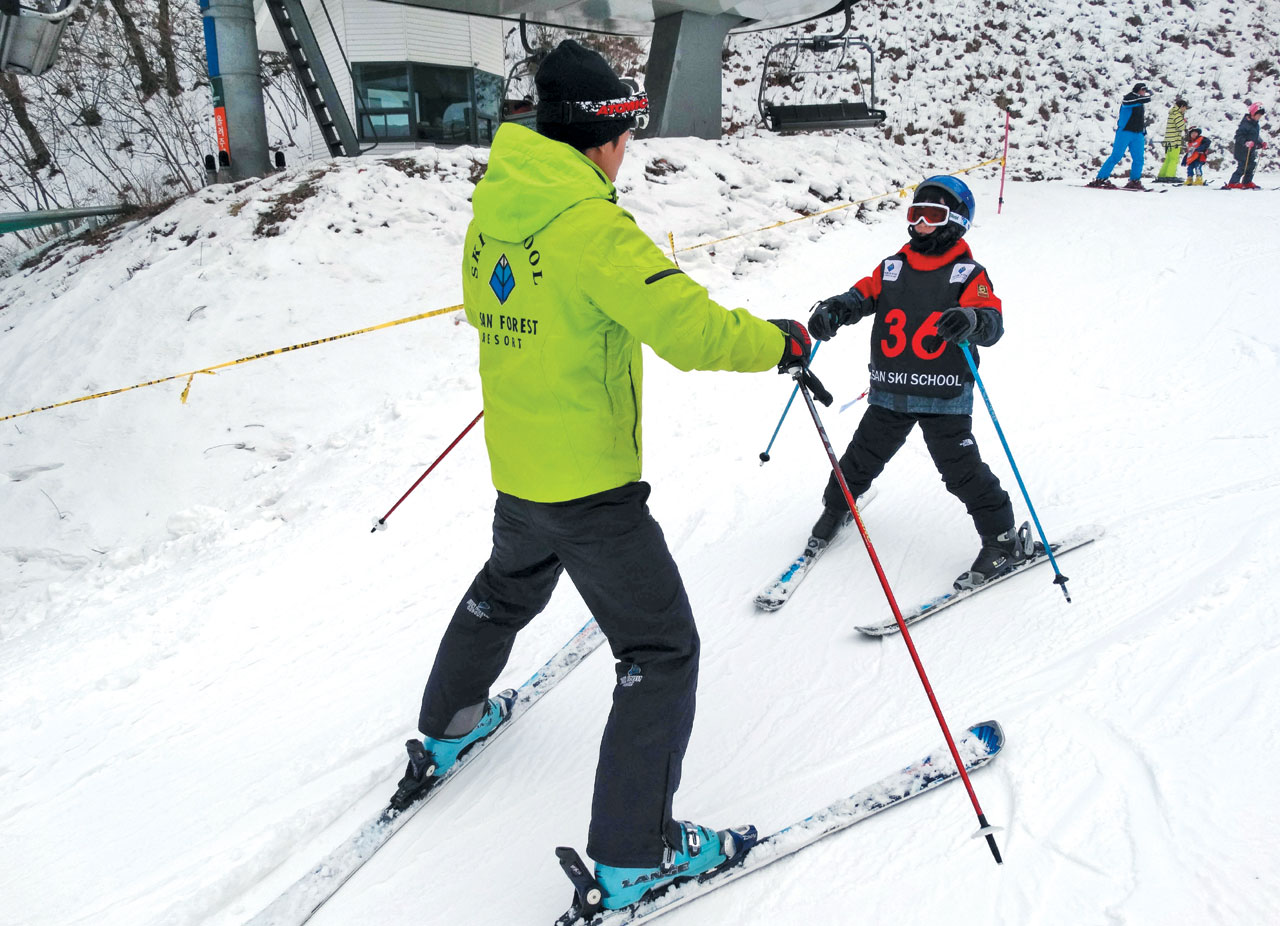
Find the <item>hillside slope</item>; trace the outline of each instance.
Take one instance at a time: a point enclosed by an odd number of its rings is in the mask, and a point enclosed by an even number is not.
[[[480,410],[472,330],[447,314],[220,369],[163,383],[0,422],[0,895],[0,922],[18,925],[244,923],[388,795],[443,623],[486,552],[493,494],[479,432],[465,439],[377,535],[368,528]],[[1067,606],[1044,572],[1011,582],[919,627],[917,644],[952,725],[997,717],[1009,732],[1008,752],[974,782],[1008,859],[994,867],[958,788],[919,800],[670,918],[671,924],[943,920],[965,924],[1264,923],[1276,907],[1275,784],[1258,772],[1280,761],[1274,714],[1280,447],[1273,391],[1280,354],[1269,309],[1275,247],[1266,236],[1239,236],[1272,198],[1181,189],[1135,197],[1055,183],[1010,183],[998,216],[994,171],[970,176],[980,201],[972,241],[1007,306],[1007,337],[984,356],[983,374],[1047,530],[1101,522],[1107,537],[1063,561],[1076,602]],[[676,812],[702,821],[779,826],[908,761],[940,738],[901,642],[857,639],[851,625],[886,606],[858,544],[833,552],[784,612],[756,614],[749,595],[798,546],[816,513],[826,462],[811,424],[794,408],[765,467],[757,461],[790,390],[778,375],[680,374],[650,356],[646,380],[646,469],[654,511],[684,572],[704,643],[698,717]],[[458,249],[483,151],[465,150],[296,169],[251,185],[212,187],[163,213],[49,254],[0,285],[0,416],[266,353],[456,304]],[[767,317],[804,316],[814,300],[846,287],[904,240],[898,186],[957,161],[910,160],[872,135],[782,139],[748,134],[717,143],[675,139],[636,143],[620,177],[623,204],[720,300]],[[609,656],[598,653],[399,837],[315,919],[317,923],[549,923],[569,898],[551,849],[584,841],[594,758],[613,678]],[[884,474],[867,526],[901,600],[933,593],[969,564],[977,539],[914,438]],[[519,683],[587,618],[568,582],[519,642],[500,685]],[[866,330],[851,330],[823,349],[817,368],[843,405],[865,387]],[[974,417],[985,456],[1012,490],[1014,483],[982,409]],[[845,442],[861,411],[823,412],[834,441]],[[865,205],[806,220],[799,213],[874,195]]]

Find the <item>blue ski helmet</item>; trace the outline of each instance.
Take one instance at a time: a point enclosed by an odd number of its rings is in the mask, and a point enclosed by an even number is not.
[[[972,193],[963,181],[951,175],[936,175],[926,179],[917,186],[913,202],[920,201],[922,193],[928,189],[938,189],[947,195],[947,206],[952,209],[950,221],[960,227],[959,237],[969,230],[975,214],[976,205]]]

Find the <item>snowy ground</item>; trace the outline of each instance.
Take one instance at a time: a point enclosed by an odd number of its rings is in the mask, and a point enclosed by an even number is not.
[[[1181,188],[1135,196],[1062,182],[1010,184],[1001,216],[991,169],[970,177],[981,205],[971,242],[1006,303],[1007,337],[984,355],[983,375],[1049,533],[1099,522],[1106,538],[1063,559],[1075,603],[1065,604],[1045,569],[1016,579],[917,627],[916,642],[952,727],[996,717],[1009,735],[1005,754],[973,781],[1007,859],[994,866],[959,786],[923,797],[672,915],[669,922],[1058,925],[1268,923],[1280,907],[1277,787],[1280,625],[1280,449],[1274,301],[1279,240],[1267,213],[1276,196]],[[466,439],[375,536],[369,528],[480,409],[472,330],[450,314],[197,376],[183,405],[181,380],[0,422],[0,924],[240,924],[263,907],[390,795],[441,627],[486,553],[492,492],[479,431]],[[913,759],[941,739],[901,640],[860,639],[850,628],[887,607],[858,543],[833,551],[783,612],[755,613],[749,597],[800,545],[817,511],[827,463],[811,424],[793,412],[764,467],[758,461],[790,389],[781,376],[680,373],[649,357],[645,438],[653,507],[685,576],[704,642],[699,711],[676,813],[705,822],[779,827]],[[426,180],[378,163],[349,164],[321,176],[276,237],[253,238],[258,215],[310,176],[306,167],[246,189],[215,188],[96,247],[84,246],[0,283],[0,417],[457,303],[457,249],[468,212],[468,152],[418,154]],[[321,924],[549,924],[570,897],[552,848],[584,843],[595,753],[608,706],[612,663],[597,653],[423,812],[315,918]],[[916,181],[930,165],[896,163],[869,140],[817,139],[637,143],[622,175],[623,199],[654,239],[684,247]],[[845,288],[906,240],[899,200],[894,198],[679,254],[682,265],[726,304],[803,318],[813,300]],[[886,470],[865,520],[892,583],[904,604],[939,590],[973,558],[977,539],[915,437]],[[568,582],[519,642],[501,686],[523,682],[587,617]],[[842,405],[865,387],[866,327],[824,346],[815,366]],[[986,459],[1015,491],[989,419],[974,415]],[[862,409],[824,415],[842,446]]]

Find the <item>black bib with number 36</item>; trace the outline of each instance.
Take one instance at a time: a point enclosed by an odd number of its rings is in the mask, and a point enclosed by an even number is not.
[[[960,347],[945,341],[938,335],[936,325],[944,310],[955,306],[968,282],[984,270],[971,260],[951,262],[933,270],[912,269],[901,253],[885,260],[882,265],[882,284],[871,334],[871,360],[869,365],[872,386],[892,393],[952,399],[961,394],[965,383],[973,379]],[[971,351],[977,364],[977,349],[971,345]]]

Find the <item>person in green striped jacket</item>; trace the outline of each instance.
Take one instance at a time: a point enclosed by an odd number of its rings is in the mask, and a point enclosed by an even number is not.
[[[1166,125],[1164,144],[1166,155],[1155,182],[1168,183],[1180,183],[1178,171],[1187,125],[1185,115],[1190,106],[1183,98],[1178,97],[1170,109]]]

